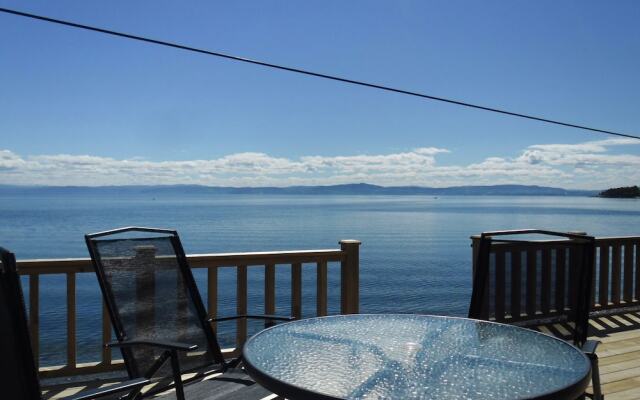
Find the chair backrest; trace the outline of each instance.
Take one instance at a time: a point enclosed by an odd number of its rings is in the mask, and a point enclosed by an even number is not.
[[[206,320],[207,314],[178,236],[175,231],[161,229],[130,227],[85,236],[91,257],[118,340],[155,340],[179,342],[199,345],[195,352],[180,355],[180,364],[183,371],[225,363],[212,327]],[[123,349],[122,353],[130,377],[150,377],[149,371],[163,351],[146,346],[142,348]],[[168,362],[153,376],[162,378],[172,376]]]
[[[476,254],[472,296],[468,317],[512,324],[527,327],[560,323],[563,329],[569,332],[568,339],[580,347],[587,339],[594,263],[595,237],[584,235],[529,229],[529,230],[486,232],[481,234]],[[527,240],[523,235],[536,235],[536,240]],[[541,235],[547,240],[538,240]]]
[[[16,269],[16,263],[14,254],[0,247],[0,383],[0,397],[8,399],[35,400],[41,397],[36,365],[32,351],[22,291],[19,278]]]

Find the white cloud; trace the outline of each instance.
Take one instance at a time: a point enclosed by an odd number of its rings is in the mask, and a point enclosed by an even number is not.
[[[622,154],[608,154],[609,147],[614,146],[632,145],[639,144],[640,142],[634,139],[620,138],[622,139],[611,139],[574,144],[552,144],[534,145],[525,150],[518,160],[532,165],[537,164],[559,165],[572,166],[579,168],[591,165],[614,165],[621,166],[623,165],[640,166],[640,156],[636,155]]]
[[[0,171],[5,170],[13,170],[19,168],[24,165],[24,161],[18,156],[10,151],[6,150],[0,150]]]
[[[263,186],[312,185],[363,182],[385,185],[411,185],[432,186],[479,185],[509,183],[534,184],[579,188],[601,188],[618,185],[637,184],[640,179],[640,156],[632,154],[612,153],[611,148],[622,149],[640,142],[630,139],[609,139],[575,144],[540,144],[527,147],[519,154],[512,157],[488,157],[479,163],[443,166],[438,164],[437,157],[450,151],[433,147],[421,147],[409,151],[386,154],[366,154],[335,156],[309,155],[294,159],[271,156],[265,153],[253,152],[230,154],[216,159],[175,161],[150,161],[139,158],[119,159],[86,155],[57,154],[22,157],[8,150],[0,150],[0,183],[12,184],[84,185],[165,184],[194,184],[236,186]]]

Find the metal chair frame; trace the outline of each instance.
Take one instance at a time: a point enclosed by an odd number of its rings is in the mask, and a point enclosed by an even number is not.
[[[196,350],[197,345],[164,341],[148,340],[137,340],[128,336],[116,305],[115,298],[98,255],[96,240],[122,240],[120,239],[104,239],[109,236],[133,232],[142,232],[169,236],[176,258],[180,273],[182,277],[200,323],[200,327],[204,332],[208,348],[211,353],[216,364],[220,365],[219,373],[235,367],[241,362],[240,358],[229,361],[225,360],[211,323],[215,322],[246,318],[260,319],[268,321],[290,321],[294,318],[272,315],[240,315],[216,318],[210,318],[207,313],[180,240],[177,231],[173,230],[143,227],[126,227],[117,229],[85,235],[85,239],[108,311],[116,334],[117,341],[107,344],[108,347],[120,348],[122,353],[127,371],[131,378],[143,376],[150,379],[162,366],[166,361],[170,359],[176,396],[180,400],[184,400],[184,391],[178,353]],[[149,346],[165,350],[148,371],[140,371],[131,349],[137,346]],[[156,393],[167,388],[158,388],[151,393]],[[146,237],[138,240],[150,239]]]
[[[42,398],[38,376],[38,372],[31,343],[26,314],[23,294],[19,276],[17,272],[15,255],[9,251],[0,247],[0,258],[2,262],[0,269],[0,285],[4,286],[2,292],[7,294],[0,301],[6,302],[12,320],[11,326],[15,333],[15,340],[12,344],[18,349],[22,356],[15,368],[21,369],[21,374],[25,379],[21,382],[13,382],[13,384],[22,385],[24,390],[20,394],[27,394],[27,398],[21,400],[38,400]],[[128,392],[127,398],[134,398],[144,385],[150,383],[148,379],[137,378],[102,388],[83,391],[75,395],[63,398],[66,400],[87,400],[124,392]],[[20,395],[16,391],[17,387],[2,385],[2,398],[18,399]],[[0,338],[0,340],[8,340],[11,338]]]

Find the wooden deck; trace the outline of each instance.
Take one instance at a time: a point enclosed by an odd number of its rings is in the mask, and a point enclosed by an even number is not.
[[[591,337],[602,342],[597,351],[600,361],[600,372],[603,391],[607,400],[621,400],[640,399],[640,311],[633,311],[591,319]],[[114,382],[115,381],[94,381],[82,384],[76,384],[63,383],[44,388],[45,392],[45,398],[56,399],[76,393],[84,389],[92,388]],[[565,328],[557,324],[552,326],[538,327],[544,332],[560,335],[566,332]],[[274,395],[264,399],[274,399],[278,397]]]
[[[590,338],[601,342],[597,349],[597,353],[599,357],[600,375],[603,395],[604,393],[606,400],[623,400],[640,399],[640,311],[629,311],[590,319]],[[538,327],[540,331],[558,336],[562,336],[569,332],[563,326],[556,324],[552,326]],[[591,393],[591,387],[587,390]]]
[[[640,399],[640,312],[635,312],[628,313],[599,318],[591,322],[592,326],[601,343],[597,351],[600,361],[600,373],[603,391],[607,400],[621,400]]]

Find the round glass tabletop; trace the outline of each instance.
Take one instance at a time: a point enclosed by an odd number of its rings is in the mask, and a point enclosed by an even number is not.
[[[533,331],[512,326],[462,318],[416,315],[381,315],[344,315],[300,320],[275,326],[260,332],[247,341],[243,350],[246,370],[256,381],[275,393],[288,398],[321,399],[504,399],[534,398],[573,399],[583,392],[590,378],[590,362],[580,350],[561,340]]]

